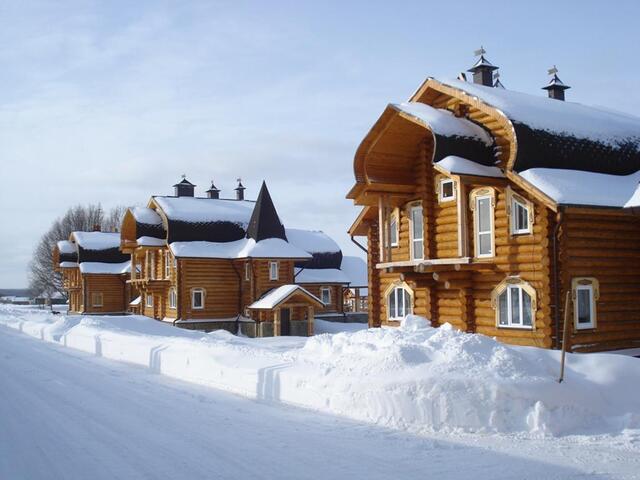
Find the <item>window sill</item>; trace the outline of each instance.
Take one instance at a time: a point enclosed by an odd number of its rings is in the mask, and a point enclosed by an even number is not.
[[[502,329],[521,330],[532,331],[534,330],[533,326],[529,326],[511,325],[498,325],[497,328]]]

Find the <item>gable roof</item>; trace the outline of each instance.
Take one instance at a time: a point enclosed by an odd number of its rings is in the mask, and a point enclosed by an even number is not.
[[[251,238],[258,242],[270,238],[278,238],[286,241],[285,229],[280,220],[268,190],[265,182],[263,181],[260,191],[247,228],[247,238]]]
[[[305,267],[305,269],[328,268],[339,269],[342,261],[342,251],[336,242],[322,231],[317,231],[286,228],[286,235],[289,242],[299,248],[309,253],[312,257],[312,260],[296,264],[297,267]]]
[[[81,264],[85,262],[120,263],[127,261],[131,258],[120,251],[120,234],[111,232],[102,232],[98,231],[90,232],[83,232],[77,231],[71,233],[70,240],[77,245],[78,256],[77,261]]]
[[[301,294],[307,297],[311,302],[323,307],[324,303],[314,295],[299,285],[291,284],[283,285],[267,292],[259,299],[247,307],[253,309],[272,309],[285,302],[292,296],[296,294]]]

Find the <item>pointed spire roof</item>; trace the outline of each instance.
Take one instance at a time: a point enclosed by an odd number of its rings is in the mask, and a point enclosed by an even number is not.
[[[265,182],[263,181],[247,230],[247,238],[253,238],[256,242],[270,238],[278,238],[287,241],[284,227],[281,223]]]
[[[466,71],[472,72],[472,73],[482,69],[493,71],[499,68],[490,62],[484,57],[484,54],[481,54],[480,57],[473,66],[469,69]]]
[[[547,90],[548,90],[552,88],[565,90],[571,88],[571,87],[565,84],[561,81],[557,75],[557,73],[554,73],[548,84],[544,87],[541,88]]]
[[[206,191],[206,193],[215,192],[220,192],[220,189],[217,188],[212,179],[210,188]]]

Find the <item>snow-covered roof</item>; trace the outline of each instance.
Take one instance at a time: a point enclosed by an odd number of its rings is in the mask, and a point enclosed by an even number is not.
[[[324,305],[322,301],[299,285],[291,284],[287,284],[276,288],[268,292],[255,302],[251,304],[248,308],[253,309],[270,309],[274,308],[285,300],[291,295],[297,292],[302,293],[311,298],[320,304]]]
[[[128,304],[131,306],[135,306],[140,304],[141,302],[141,296],[139,296],[137,297]]]
[[[492,166],[485,166],[464,158],[452,155],[450,155],[434,164],[453,175],[469,175],[485,177],[503,178],[504,176],[502,172],[499,168]]]
[[[273,238],[262,240],[258,242],[252,239],[243,239],[231,242],[210,242],[202,241],[174,242],[169,245],[172,252],[176,257],[233,259],[240,258],[279,258],[310,259],[312,256],[305,251],[281,239]]]
[[[391,104],[391,107],[413,117],[426,127],[430,129],[435,133],[447,137],[465,137],[479,140],[489,147],[493,142],[491,136],[480,126],[466,119],[454,116],[452,112],[444,109],[437,109],[423,103],[415,102],[408,102],[399,104]]]
[[[59,263],[59,267],[62,268],[74,268],[78,267],[78,262],[64,261]]]
[[[80,263],[79,267],[81,273],[86,274],[124,274],[130,272],[130,261],[120,263],[114,263],[92,262],[84,262]]]
[[[285,231],[288,242],[305,251],[312,254],[317,253],[335,253],[341,251],[337,243],[330,237],[321,231],[304,230],[300,229],[287,228]]]
[[[162,210],[169,220],[197,223],[228,222],[235,223],[242,226],[246,229],[250,219],[255,203],[247,200],[237,200],[215,199],[192,197],[163,197],[159,196],[154,198],[155,201]]]
[[[72,233],[73,236],[77,244],[82,248],[88,250],[104,250],[108,249],[119,248],[120,244],[120,233],[104,232],[97,231],[93,232],[83,232],[77,231]]]
[[[138,246],[163,246],[166,244],[166,240],[164,239],[157,238],[148,236],[144,236],[137,238],[136,242]]]
[[[162,225],[162,219],[158,213],[153,209],[146,207],[133,207],[129,209],[137,222],[150,225]]]
[[[342,270],[329,268],[325,269],[317,269],[295,268],[295,281],[299,284],[348,284],[349,280]]]
[[[455,79],[450,79],[441,82],[479,98],[484,102],[500,110],[513,121],[523,123],[534,129],[544,130],[557,134],[569,135],[579,138],[585,138],[618,147],[632,139],[640,140],[640,118],[630,115],[602,108],[589,106],[573,102],[555,100],[541,95],[533,95],[510,90],[498,89]]]
[[[619,207],[628,206],[635,194],[640,180],[640,172],[624,176],[571,170],[540,168],[533,168],[520,173],[523,178],[559,204],[572,205]]]
[[[342,259],[341,270],[349,281],[351,287],[363,287],[368,286],[368,270],[366,261],[359,257],[355,256],[344,256]]]
[[[638,185],[630,199],[624,204],[625,208],[635,208],[640,206],[640,185]]]
[[[76,250],[76,246],[74,243],[67,240],[62,240],[57,242],[57,247],[61,255],[62,254],[73,254],[77,253]]]

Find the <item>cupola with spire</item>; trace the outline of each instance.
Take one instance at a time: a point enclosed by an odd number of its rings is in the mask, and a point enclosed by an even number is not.
[[[210,199],[219,199],[219,195],[220,189],[217,188],[212,179],[210,188],[206,191],[207,197]]]
[[[242,185],[241,180],[239,177],[237,180],[238,184],[239,185],[235,188],[236,196],[236,200],[244,200],[244,191],[246,188]]]
[[[195,185],[188,181],[185,174],[183,174],[182,179],[179,183],[173,185],[175,192],[175,196],[180,197],[194,197],[194,193]]]
[[[256,203],[251,216],[247,230],[247,238],[253,239],[257,242],[271,238],[278,238],[287,241],[285,229],[280,220],[268,190],[265,182],[263,181]]]
[[[563,83],[559,78],[557,74],[558,70],[555,65],[550,69],[548,70],[548,74],[552,76],[548,84],[541,88],[547,90],[549,98],[565,101],[565,91],[571,87]]]
[[[480,58],[476,62],[468,71],[473,74],[473,83],[479,84],[490,87],[494,86],[493,72],[499,68],[494,65],[485,58],[484,54],[486,53],[485,49],[482,47],[473,53]]]

